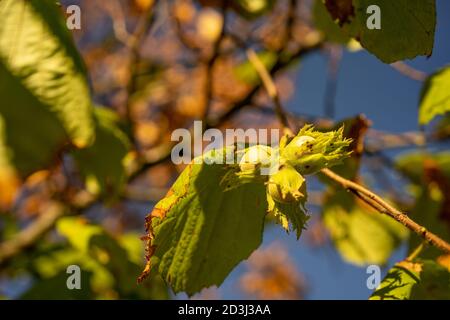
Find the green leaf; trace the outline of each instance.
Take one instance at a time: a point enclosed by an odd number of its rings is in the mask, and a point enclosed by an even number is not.
[[[377,289],[370,297],[371,300],[403,300],[408,299],[417,300],[430,299],[434,300],[441,299],[450,299],[450,274],[447,269],[443,267],[431,260],[419,260],[413,262],[405,261],[398,263],[390,270]]]
[[[0,30],[0,61],[3,65],[1,73],[8,73],[18,80],[9,87],[18,86],[18,81],[22,85],[20,89],[7,92],[2,83],[2,99],[9,108],[25,114],[25,110],[18,109],[23,106],[16,105],[17,99],[16,94],[18,90],[27,91],[37,99],[33,104],[36,108],[44,108],[52,113],[62,124],[72,143],[79,147],[83,147],[91,144],[94,138],[94,127],[89,89],[84,68],[76,49],[72,42],[63,17],[54,0],[2,0],[0,4],[0,19],[2,23]],[[28,127],[20,123],[15,123],[25,131],[21,134],[26,137],[33,134],[27,132]],[[41,121],[31,112],[28,117],[37,123]],[[40,128],[47,128],[41,123]],[[32,102],[30,96],[27,101]],[[54,123],[52,127],[58,126]]]
[[[291,230],[296,232],[297,239],[299,239],[303,230],[306,229],[306,224],[309,218],[309,216],[305,214],[306,210],[303,204],[297,201],[287,203],[283,203],[276,201],[268,194],[267,197],[268,207],[268,211],[273,214],[275,218],[277,223],[279,224],[288,232]]]
[[[422,89],[421,98],[419,109],[419,124],[423,125],[427,124],[438,115],[443,115],[450,111],[450,67],[447,67],[440,70],[429,77],[427,79]]]
[[[446,241],[450,241],[450,232],[449,201],[448,186],[450,183],[450,152],[442,152],[434,154],[414,153],[404,155],[396,159],[396,168],[405,176],[409,178],[412,183],[411,191],[416,200],[413,205],[408,211],[410,217],[419,224],[432,231],[441,237]],[[435,258],[442,253],[436,248],[432,246],[428,246],[421,252],[421,257],[428,258]],[[412,233],[409,243],[409,247],[410,251],[414,250],[424,239]]]
[[[110,196],[115,196],[121,191],[125,182],[126,174],[124,164],[124,159],[128,152],[130,144],[126,134],[119,128],[119,118],[114,112],[107,109],[99,107],[95,109],[96,131],[96,140],[91,146],[73,152],[74,157],[81,171],[86,178],[86,183],[89,190],[95,194],[99,193]]]
[[[412,59],[420,55],[429,56],[432,54],[434,39],[436,20],[435,0],[398,0],[394,1],[390,0],[348,0],[338,1],[339,5],[333,5],[337,1],[325,0],[329,4],[328,9],[332,17],[337,20],[345,32],[350,36],[360,41],[362,46],[382,61],[388,63],[406,59]],[[367,20],[371,15],[366,12],[367,8],[372,5],[376,5],[380,8],[381,14],[381,29],[369,29],[367,26]]]
[[[64,271],[62,271],[52,277],[39,280],[33,284],[31,288],[27,290],[24,294],[20,296],[20,299],[31,300],[40,300],[44,299],[49,300],[86,300],[96,298],[92,295],[92,291],[88,289],[92,274],[86,271],[81,271],[81,289],[69,290],[66,285],[67,278],[71,276]]]
[[[54,155],[67,139],[63,128],[54,114],[49,111],[42,103],[25,88],[18,78],[14,77],[6,68],[0,58],[0,95],[4,101],[0,105],[0,122],[2,123],[0,133],[0,140],[3,144],[2,151],[0,155],[0,163],[4,164],[8,163],[18,169],[21,174],[26,175],[44,166],[49,163]]]
[[[242,260],[247,258],[260,244],[265,212],[272,212],[285,229],[289,231],[289,222],[299,237],[307,219],[303,209],[306,198],[306,184],[302,174],[310,174],[337,163],[348,155],[345,149],[351,141],[342,137],[343,129],[324,133],[314,131],[311,125],[307,125],[299,131],[298,135],[290,141],[283,141],[280,149],[259,145],[253,146],[243,150],[235,150],[234,146],[212,151],[194,160],[182,173],[167,194],[155,207],[146,220],[147,238],[147,256],[148,262],[140,278],[143,279],[152,269],[156,269],[171,286],[175,292],[184,291],[190,295],[212,285],[220,285],[231,270]],[[238,158],[239,164],[218,164],[218,160],[228,160],[232,155],[228,152],[233,152],[234,159]],[[243,158],[236,157],[243,152]],[[269,169],[262,174],[262,168]]]
[[[317,29],[321,31],[326,40],[334,43],[341,44],[345,44],[350,41],[351,37],[340,28],[338,24],[334,22],[327,10],[322,0],[315,0],[313,9],[313,13],[314,23]]]
[[[425,188],[419,190],[413,207],[409,212],[409,216],[415,221],[429,230],[438,235],[445,241],[450,241],[450,225],[448,221],[444,221],[443,216],[441,219],[441,213],[444,209],[444,203],[440,197],[440,193],[435,186],[429,188],[431,189]],[[421,257],[434,259],[442,253],[441,251],[433,246],[428,246],[421,252]],[[409,252],[412,252],[419,244],[423,242],[422,238],[413,233],[409,241]],[[435,195],[437,191],[438,196]]]
[[[353,196],[345,191],[338,191],[328,199],[323,209],[323,220],[338,251],[345,261],[358,265],[378,264],[382,265],[385,264],[393,252],[408,235],[408,230],[401,224],[389,217],[365,208],[360,207],[358,203],[354,202]]]
[[[175,292],[184,291],[191,295],[206,287],[221,284],[225,278],[238,263],[249,256],[261,243],[264,219],[267,210],[266,193],[264,184],[244,184],[235,189],[224,192],[219,183],[226,172],[223,165],[215,164],[193,164],[186,168],[173,185],[167,196],[157,204],[147,219],[149,242],[148,250],[150,267],[156,269],[171,286]],[[205,159],[213,154],[215,150],[203,156]]]
[[[432,154],[426,153],[417,152],[406,154],[401,156],[396,159],[396,169],[409,178],[413,183],[421,185],[424,183],[424,169],[426,161],[431,161],[436,164],[445,176],[450,180],[450,152],[445,151]]]
[[[112,290],[117,293],[118,297],[134,299],[138,298],[151,299],[167,298],[167,292],[161,279],[154,277],[144,286],[136,286],[136,279],[140,271],[140,263],[135,262],[136,251],[140,251],[141,257],[143,252],[142,243],[114,238],[104,231],[101,226],[88,223],[87,221],[79,218],[69,217],[58,220],[57,229],[59,233],[68,239],[71,247],[49,253],[36,260],[36,266],[42,275],[53,276],[51,272],[61,267],[66,268],[70,260],[70,264],[78,264],[82,270],[92,273],[90,288],[99,298],[105,298]],[[126,241],[126,246],[121,242]]]
[[[305,227],[307,221],[309,217],[306,214],[305,204],[307,200],[306,180],[292,167],[286,164],[277,172],[271,176],[268,182],[267,189],[268,212],[273,214],[277,221],[286,231],[290,232],[289,223],[295,232],[296,230],[297,240],[301,235],[302,231]]]

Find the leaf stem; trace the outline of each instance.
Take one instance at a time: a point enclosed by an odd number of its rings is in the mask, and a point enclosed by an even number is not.
[[[408,261],[412,261],[416,258],[418,257],[418,256],[422,251],[425,247],[427,243],[425,242],[427,241],[422,241],[406,259]]]

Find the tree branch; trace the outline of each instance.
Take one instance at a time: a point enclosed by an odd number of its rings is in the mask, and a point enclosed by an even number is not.
[[[290,54],[286,52],[286,56],[279,57],[274,65],[267,71],[272,78],[276,74],[287,67],[292,63],[298,59],[303,57],[310,53],[314,52],[321,48],[323,43],[319,38],[318,40],[306,47],[302,47],[298,49],[294,52]],[[243,108],[251,104],[254,97],[258,92],[260,88],[260,85],[255,85],[247,94],[244,98],[235,103],[232,107],[225,112],[216,119],[212,120],[211,118],[208,123],[208,127],[215,127],[220,123],[224,122],[233,116]],[[233,36],[232,39],[236,40]]]
[[[428,242],[438,248],[450,254],[450,244],[414,221],[405,214],[389,204],[376,194],[362,186],[352,181],[346,179],[328,169],[323,169],[321,172],[328,177],[339,184],[344,188],[352,192],[361,199],[368,204],[381,213],[385,214],[393,218],[402,224]]]
[[[390,66],[403,75],[408,77],[413,80],[419,81],[423,81],[427,78],[427,74],[421,71],[417,70],[401,61],[397,61],[397,62],[390,64]]]
[[[127,98],[125,108],[125,113],[127,121],[130,126],[131,132],[130,137],[132,142],[136,144],[134,133],[134,121],[132,113],[132,101],[131,96],[135,93],[137,85],[137,80],[136,82],[139,66],[141,59],[140,50],[142,42],[147,32],[152,26],[155,20],[155,8],[157,1],[154,1],[152,5],[139,17],[138,23],[128,44],[130,54],[129,67],[129,77],[127,87],[126,86]]]
[[[328,72],[326,85],[325,89],[324,108],[324,114],[328,117],[332,119],[335,117],[335,101],[337,90],[337,81],[339,68],[342,57],[342,52],[343,50],[341,46],[330,46],[328,49],[328,56],[329,54],[328,63]]]
[[[450,254],[450,244],[414,221],[405,214],[395,208],[385,201],[379,196],[366,188],[350,180],[344,178],[330,170],[326,168],[320,171],[329,178],[338,183],[346,189],[352,192],[361,199],[376,210],[393,218],[421,237],[429,243]],[[285,128],[289,128],[287,117],[281,105],[276,87],[270,75],[265,67],[256,54],[252,49],[248,49],[247,54],[251,63],[252,63],[259,75],[269,95],[272,99],[275,105],[276,111],[281,123]]]
[[[273,100],[275,107],[275,112],[281,124],[288,134],[292,135],[292,132],[289,128],[289,124],[287,116],[285,112],[281,103],[277,88],[269,73],[266,68],[253,49],[249,48],[246,52],[248,58],[251,63],[259,75],[269,96]]]
[[[206,69],[205,92],[205,109],[203,113],[202,119],[206,120],[209,114],[209,111],[211,107],[213,98],[213,74],[214,66],[216,62],[220,55],[220,49],[222,42],[225,37],[225,33],[227,21],[227,2],[224,0],[221,11],[222,21],[222,25],[220,33],[218,37],[213,44],[213,51],[206,63]]]
[[[66,212],[62,206],[57,204],[52,204],[47,211],[43,213],[27,227],[21,231],[11,239],[4,242],[0,243],[0,266],[4,264],[8,261],[27,248],[34,245],[35,241],[44,235],[47,231],[51,230],[58,219],[63,216]]]

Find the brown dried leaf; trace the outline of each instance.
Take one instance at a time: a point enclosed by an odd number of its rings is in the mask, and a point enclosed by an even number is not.
[[[325,2],[325,6],[326,6],[333,19],[334,20],[338,20],[339,25],[341,26],[346,23],[348,23],[352,20],[350,19],[355,16],[354,8],[352,2],[352,0],[326,0]]]

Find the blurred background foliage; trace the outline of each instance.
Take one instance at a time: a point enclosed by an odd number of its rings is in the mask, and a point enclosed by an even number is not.
[[[339,68],[343,54],[364,50],[354,37],[333,21],[321,0],[169,0],[84,0],[44,1],[0,0],[0,298],[95,299],[165,299],[174,296],[156,273],[139,286],[135,282],[144,264],[143,235],[144,215],[160,199],[183,168],[170,162],[172,130],[183,127],[190,128],[193,120],[202,119],[209,128],[279,128],[270,100],[263,89],[257,73],[245,56],[245,49],[253,48],[276,81],[282,103],[296,102],[296,77],[306,56],[321,55],[327,59],[324,105],[318,114],[308,114],[289,107],[289,119],[296,129],[308,122],[325,131],[345,124],[345,135],[353,139],[353,156],[335,170],[341,175],[374,188],[420,223],[450,241],[450,157],[448,140],[450,135],[449,108],[450,77],[447,68],[425,74],[400,61],[390,66],[403,76],[423,84],[419,111],[409,106],[421,125],[408,132],[390,132],[373,128],[373,122],[358,113],[342,119],[336,117],[335,102]],[[358,266],[392,264],[389,259],[400,246],[411,252],[420,244],[420,239],[395,222],[375,212],[335,186],[323,176],[310,185],[308,208],[313,216],[303,240],[310,248],[336,251],[346,263]],[[227,294],[214,288],[205,290],[194,298],[244,297],[262,299],[303,299],[313,290],[281,239],[253,253],[240,275],[231,277],[232,287]],[[420,255],[427,260],[423,267],[445,278],[441,268],[450,268],[448,257],[427,246]],[[78,264],[82,270],[82,290],[66,290],[67,265]],[[81,30],[66,29],[65,8],[75,3],[81,7]],[[385,47],[371,52],[383,60],[395,59]],[[418,269],[415,265],[397,265],[388,273],[388,278],[403,268]],[[416,287],[412,297],[426,297],[428,288]],[[389,156],[389,150],[409,150],[399,157]],[[361,43],[371,50],[371,35],[365,35]],[[384,117],[391,117],[387,107]],[[400,298],[411,294],[400,292]],[[267,226],[274,222],[268,217]]]

